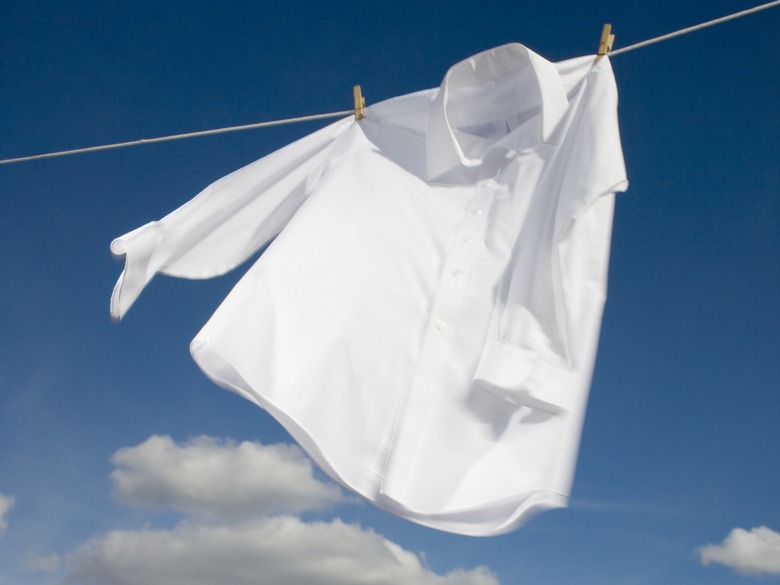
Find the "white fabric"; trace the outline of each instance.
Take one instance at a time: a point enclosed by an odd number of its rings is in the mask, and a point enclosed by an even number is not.
[[[450,68],[440,88],[403,96],[367,107],[364,120],[343,119],[220,180],[179,209],[112,242],[112,252],[125,256],[126,266],[112,297],[112,316],[120,319],[155,273],[201,279],[225,273],[274,240],[191,343],[192,356],[210,378],[271,412],[327,473],[347,487],[392,512],[431,527],[471,535],[499,534],[518,527],[532,512],[565,505],[571,485],[605,297],[614,192],[627,187],[616,116],[617,94],[609,60],[585,57],[552,64],[517,43],[480,53]]]

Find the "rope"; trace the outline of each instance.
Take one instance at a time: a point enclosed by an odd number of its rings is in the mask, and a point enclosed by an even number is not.
[[[76,149],[29,156],[0,160],[0,164],[7,164],[92,152],[115,149],[133,146],[171,141],[198,137],[267,127],[307,121],[339,117],[354,114],[353,109],[337,112],[290,118],[272,121],[193,132],[154,138],[144,139]]]
[[[639,48],[702,29],[731,20],[738,18],[776,6],[780,4],[780,0],[775,1],[749,9],[693,26],[631,45],[607,53],[611,57]]]
[[[307,121],[339,117],[355,114],[353,110],[344,111],[291,118],[265,122],[200,131],[155,138],[116,143],[111,144],[8,159],[0,160],[0,165],[44,159],[84,153],[178,140],[267,127]],[[607,54],[611,57],[643,47],[696,31],[773,7],[780,5],[780,0],[774,1],[670,33],[611,51]]]

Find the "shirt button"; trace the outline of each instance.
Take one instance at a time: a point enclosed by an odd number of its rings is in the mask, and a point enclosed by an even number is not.
[[[474,215],[480,215],[483,213],[483,209],[481,208],[476,208],[471,210],[471,214]]]
[[[453,269],[450,273],[453,277],[458,278],[460,278],[464,273],[462,270],[458,269]]]
[[[473,241],[473,237],[469,235],[465,235],[461,237],[461,241],[465,243],[470,243]]]
[[[439,319],[434,322],[434,325],[436,329],[442,332],[446,331],[448,327],[446,323],[443,321]]]
[[[480,186],[486,188],[491,188],[495,187],[497,183],[494,179],[487,179],[480,182]]]

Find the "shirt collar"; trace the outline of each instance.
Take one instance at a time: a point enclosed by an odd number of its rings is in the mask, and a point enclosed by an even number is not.
[[[512,43],[480,53],[451,67],[445,76],[431,108],[426,137],[426,170],[430,180],[458,166],[475,167],[481,164],[485,154],[495,147],[519,151],[549,140],[569,106],[561,79],[554,65],[520,44]]]

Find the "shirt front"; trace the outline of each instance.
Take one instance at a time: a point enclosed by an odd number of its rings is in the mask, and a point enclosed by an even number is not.
[[[553,65],[518,43],[478,54],[450,68],[439,88],[395,98],[366,108],[364,120],[341,120],[218,181],[181,208],[112,242],[112,252],[126,257],[126,266],[112,297],[112,316],[120,319],[155,273],[201,279],[229,271],[273,239],[272,243],[231,292],[191,344],[192,357],[212,380],[268,410],[331,477],[379,506],[421,524],[462,534],[491,535],[514,529],[534,511],[565,505],[571,484],[604,303],[614,192],[626,187],[616,116],[616,91],[609,61],[585,57]]]

